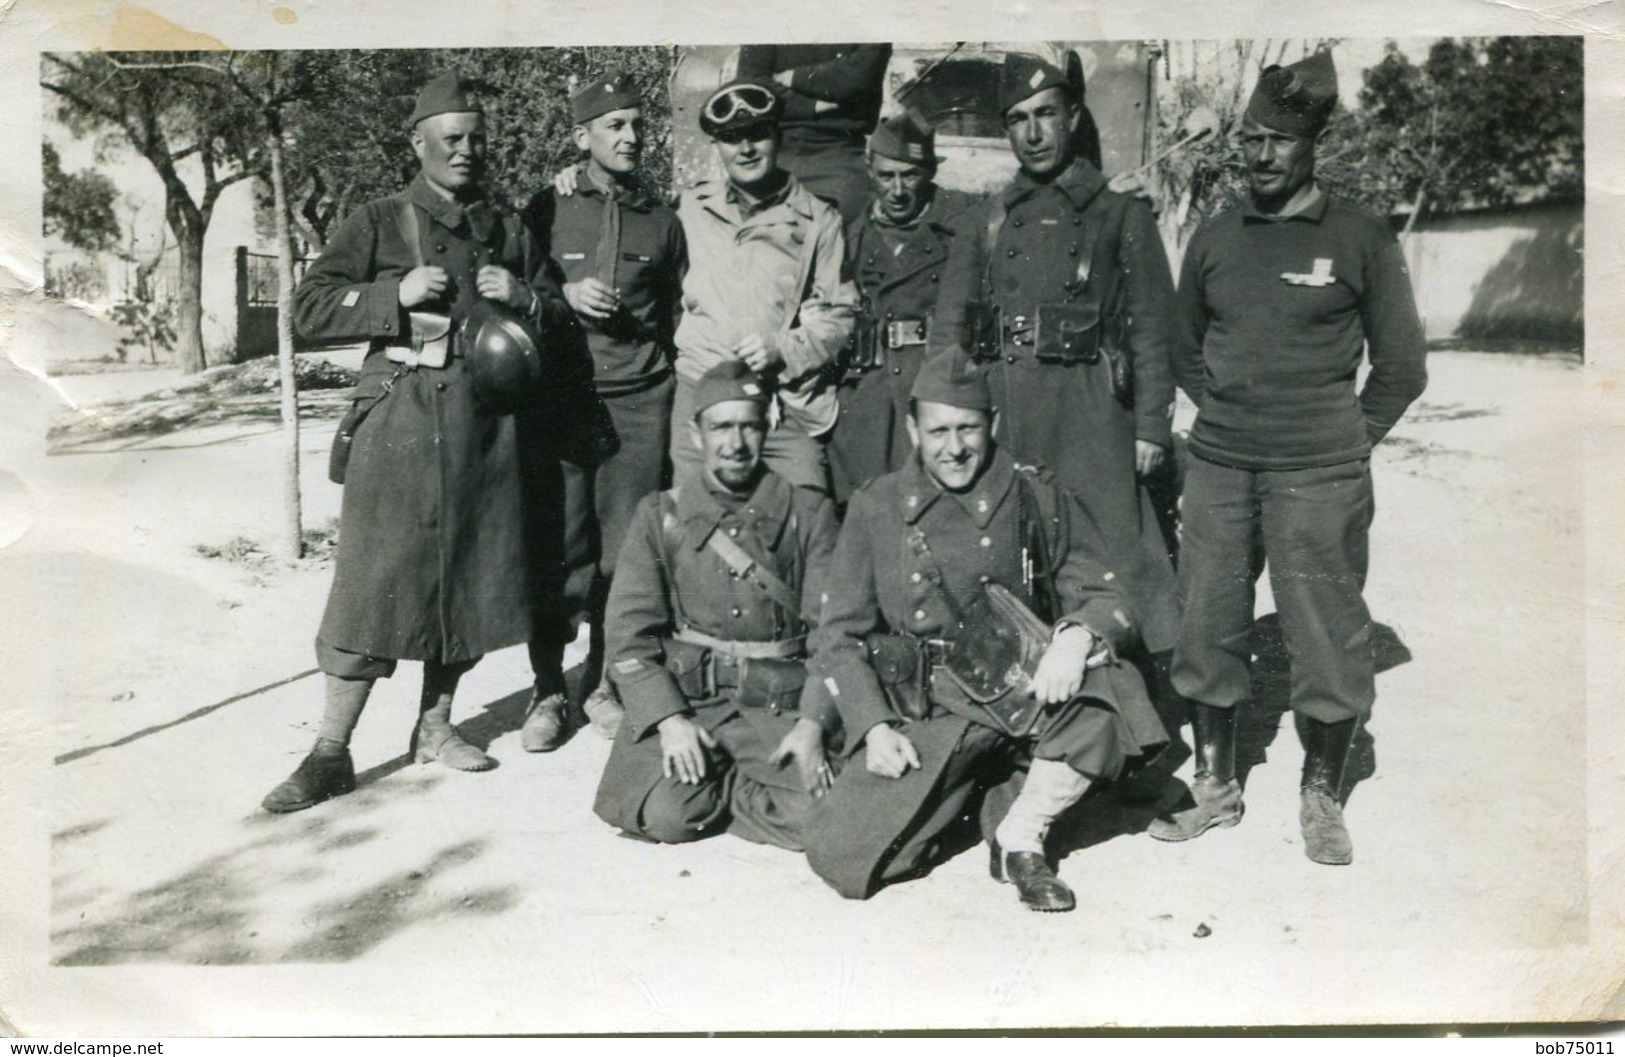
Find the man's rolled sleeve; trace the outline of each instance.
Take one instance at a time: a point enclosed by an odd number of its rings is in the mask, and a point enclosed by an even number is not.
[[[1426,388],[1426,345],[1407,266],[1399,243],[1391,238],[1368,264],[1361,311],[1371,369],[1359,398],[1372,445],[1380,442]]]

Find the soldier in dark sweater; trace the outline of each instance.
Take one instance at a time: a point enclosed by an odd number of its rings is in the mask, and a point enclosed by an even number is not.
[[[1341,805],[1344,770],[1358,725],[1370,714],[1375,689],[1370,616],[1362,596],[1373,507],[1369,454],[1423,390],[1426,380],[1422,332],[1401,248],[1382,219],[1328,197],[1314,182],[1315,148],[1336,103],[1336,78],[1330,54],[1322,52],[1293,65],[1266,69],[1249,103],[1240,135],[1251,186],[1248,202],[1214,218],[1195,234],[1184,259],[1179,291],[1184,328],[1174,363],[1176,379],[1198,405],[1183,501],[1182,626],[1174,657],[1173,684],[1190,699],[1197,768],[1186,804],[1150,828],[1158,840],[1184,840],[1239,821],[1244,807],[1234,769],[1236,708],[1249,694],[1248,634],[1253,618],[1257,551],[1262,546],[1291,661],[1291,703],[1307,730],[1300,817],[1306,853],[1315,862],[1344,865],[1353,859]],[[1357,393],[1355,382],[1363,353],[1371,365],[1368,380]]]

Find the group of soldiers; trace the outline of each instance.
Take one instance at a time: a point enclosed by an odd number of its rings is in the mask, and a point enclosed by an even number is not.
[[[1250,187],[1246,203],[1205,223],[1186,251],[1178,291],[1144,194],[1118,192],[1079,151],[1083,88],[1037,55],[1006,56],[997,101],[1019,169],[1006,188],[980,199],[937,187],[933,128],[910,110],[879,120],[886,45],[742,47],[738,74],[708,98],[699,117],[723,176],[688,187],[673,210],[641,184],[645,108],[629,78],[604,75],[572,94],[573,137],[584,155],[514,217],[483,197],[486,124],[478,100],[455,74],[425,86],[410,121],[421,172],[401,195],[364,205],[347,219],[296,291],[295,322],[308,339],[370,343],[350,413],[340,431],[345,486],[335,579],[316,645],[327,694],[316,746],[262,806],[295,812],[355,789],[348,742],[373,684],[405,659],[425,664],[415,758],[475,772],[495,765],[450,722],[457,680],[486,652],[528,642],[536,684],[519,738],[526,752],[553,751],[586,722],[613,742],[594,810],[627,835],[662,843],[729,833],[798,851],[840,894],[857,899],[936,866],[980,826],[993,873],[1034,910],[1071,910],[1075,897],[1056,872],[1048,831],[1097,784],[1163,800],[1167,702],[1187,702],[1195,754],[1194,779],[1150,827],[1154,838],[1182,841],[1242,818],[1235,757],[1236,707],[1247,699],[1255,584],[1267,561],[1292,663],[1291,699],[1307,733],[1300,816],[1307,855],[1319,863],[1352,861],[1341,801],[1352,739],[1374,700],[1370,618],[1362,598],[1372,506],[1369,453],[1425,386],[1423,342],[1402,255],[1385,222],[1330,197],[1314,182],[1315,147],[1337,100],[1330,55],[1263,71],[1238,133]],[[547,344],[551,384],[497,406],[461,318],[493,301]],[[1151,489],[1170,470],[1175,383],[1198,404],[1184,480],[1177,575]],[[566,692],[563,651],[584,623],[592,629],[580,706]]]

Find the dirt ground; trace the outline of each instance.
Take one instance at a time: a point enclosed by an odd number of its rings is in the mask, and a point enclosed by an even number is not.
[[[256,805],[310,747],[321,702],[311,646],[331,572],[322,562],[235,564],[196,553],[238,537],[268,542],[278,521],[279,442],[273,421],[214,424],[50,456],[31,492],[33,527],[0,555],[0,589],[30,606],[14,637],[16,676],[40,705],[27,732],[47,747],[48,956],[53,966],[314,964],[256,993],[257,1007],[315,1030],[534,1030],[550,1028],[686,1031],[717,1028],[1247,1022],[1288,994],[1316,995],[1399,1022],[1438,1019],[1403,974],[1469,970],[1497,952],[1583,947],[1588,937],[1584,578],[1583,435],[1570,427],[1584,374],[1573,360],[1456,352],[1432,356],[1430,390],[1374,458],[1378,505],[1368,597],[1380,631],[1379,698],[1347,811],[1357,856],[1351,868],[1317,867],[1303,857],[1296,822],[1300,745],[1285,709],[1285,661],[1266,588],[1259,603],[1257,701],[1245,723],[1246,821],[1178,846],[1144,836],[1151,812],[1092,795],[1069,833],[1061,873],[1080,895],[1075,914],[1032,915],[988,878],[979,848],[865,903],[842,902],[793,855],[725,836],[681,848],[622,840],[589,810],[608,744],[586,731],[551,756],[525,755],[517,742],[529,673],[522,648],[490,656],[465,680],[456,713],[470,739],[489,746],[501,766],[483,775],[410,764],[404,754],[418,690],[415,665],[379,687],[354,739],[360,791],[302,814],[270,817]],[[191,1030],[254,1029],[254,1015],[214,1007],[196,991],[221,977],[166,974],[140,992],[150,1017]],[[336,517],[340,491],[323,477],[332,418],[308,422],[303,439],[306,523]],[[1324,951],[1387,970],[1380,976],[1314,977]],[[303,1004],[302,993],[355,986],[353,1002]],[[767,989],[773,1001],[718,1005],[737,988]],[[105,400],[118,384],[103,376],[82,381]],[[448,976],[458,981],[455,1004],[435,1005]],[[1492,986],[1473,1001],[1504,1001]]]

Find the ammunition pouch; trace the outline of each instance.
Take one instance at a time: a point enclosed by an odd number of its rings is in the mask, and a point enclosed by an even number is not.
[[[727,693],[740,708],[757,708],[777,713],[797,710],[806,675],[804,659],[778,656],[741,656],[705,645],[680,639],[662,640],[666,669],[672,675],[684,697],[691,700],[712,698]],[[749,647],[761,647],[761,653],[784,652],[780,643],[738,643],[744,652],[754,652]]]
[[[869,664],[877,676],[889,706],[896,715],[909,720],[924,720],[931,710],[928,692],[929,671],[925,643],[915,636],[904,634],[873,633],[865,638]]]
[[[871,315],[863,313],[857,317],[851,338],[846,350],[845,365],[847,369],[861,372],[873,369],[883,364],[884,359],[881,344],[880,323]]]
[[[977,361],[996,361],[1002,354],[1004,341],[1002,309],[995,303],[988,301],[971,301],[966,304],[961,341],[963,348]]]
[[[1087,303],[1079,304],[1052,303],[1040,305],[1037,309],[1035,351],[1039,362],[1067,365],[1076,363],[1091,364],[1098,362],[1101,355],[1099,306]]]
[[[1134,379],[1131,360],[1127,349],[1123,348],[1116,335],[1109,331],[1101,343],[1101,352],[1110,370],[1110,378],[1113,395],[1123,407],[1132,409],[1134,400]]]

